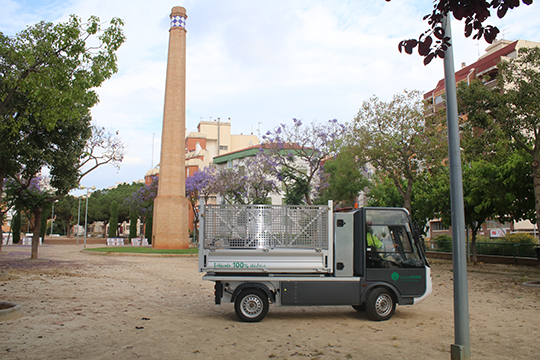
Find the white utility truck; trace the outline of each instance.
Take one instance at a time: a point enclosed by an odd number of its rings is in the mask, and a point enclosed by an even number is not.
[[[283,306],[351,305],[358,311],[366,311],[369,319],[378,321],[391,319],[397,305],[411,305],[420,302],[431,293],[432,285],[430,269],[407,211],[401,208],[380,208],[366,207],[343,212],[333,212],[333,204],[329,201],[328,205],[314,206],[234,205],[201,205],[199,256],[199,272],[206,272],[202,279],[215,282],[215,303],[220,305],[222,301],[234,302],[235,312],[242,321],[255,322],[262,320],[267,314],[270,303]]]

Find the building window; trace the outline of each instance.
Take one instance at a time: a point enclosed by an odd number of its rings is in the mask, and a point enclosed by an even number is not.
[[[222,150],[227,151],[228,150],[228,146],[220,146],[219,149]]]
[[[442,222],[432,222],[431,224],[433,232],[434,231],[438,231],[449,230],[449,228],[445,226],[444,226]]]
[[[439,95],[436,97],[435,98],[434,102],[436,103],[434,104],[439,104],[443,102],[444,101],[444,97],[442,93],[441,95]]]
[[[228,161],[227,163],[227,167],[228,169],[232,169],[233,165],[232,161]]]

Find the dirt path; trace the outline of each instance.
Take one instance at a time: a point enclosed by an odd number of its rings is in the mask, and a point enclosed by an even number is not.
[[[237,321],[232,304],[213,305],[213,284],[202,280],[197,271],[197,257],[108,256],[80,253],[81,247],[73,245],[42,245],[39,250],[40,258],[50,261],[29,262],[30,247],[5,246],[0,254],[0,270],[8,274],[0,275],[0,301],[16,302],[22,306],[23,318],[0,323],[0,359],[132,359],[136,358],[177,359],[413,359],[449,359],[450,344],[454,342],[451,262],[440,261],[432,262],[434,286],[434,293],[420,305],[398,307],[393,319],[386,322],[372,322],[349,307],[271,307],[267,317],[260,323],[250,324]],[[540,289],[522,286],[525,281],[540,280],[540,268],[499,265],[480,265],[469,269],[469,293],[472,354],[474,359],[540,359],[538,332],[540,321]]]

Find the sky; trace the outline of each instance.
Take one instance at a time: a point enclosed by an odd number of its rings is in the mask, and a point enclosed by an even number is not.
[[[124,31],[127,39],[118,52],[118,72],[97,90],[101,102],[92,109],[93,122],[119,134],[128,150],[119,170],[109,165],[102,166],[82,179],[81,185],[103,189],[119,183],[143,179],[145,173],[159,163],[169,31],[169,16],[173,6],[184,6],[187,12],[186,132],[195,131],[200,120],[231,119],[232,134],[262,134],[282,123],[292,123],[293,118],[302,119],[303,123],[322,122],[333,119],[346,123],[353,119],[364,101],[376,96],[385,102],[404,90],[430,91],[443,76],[443,61],[438,58],[425,67],[421,56],[398,53],[398,41],[418,37],[429,25],[421,19],[432,10],[432,0],[340,0],[155,0],[151,2],[138,0],[0,0],[0,31],[10,36],[39,21],[56,22],[66,21],[71,13],[85,19],[94,14],[106,23],[115,16],[125,21]],[[540,4],[535,3],[509,11],[505,19],[489,18],[488,23],[500,27],[499,39],[540,41]],[[474,62],[485,50],[487,43],[463,37],[463,22],[452,21],[455,68]]]

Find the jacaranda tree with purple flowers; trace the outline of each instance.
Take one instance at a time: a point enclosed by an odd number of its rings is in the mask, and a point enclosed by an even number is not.
[[[123,204],[129,208],[129,212],[135,215],[139,218],[144,225],[148,227],[148,221],[152,218],[154,201],[157,195],[158,183],[158,178],[159,177],[155,176],[150,184],[144,185],[137,190],[133,192],[131,196],[126,198]],[[130,227],[135,225],[133,223]]]
[[[265,156],[257,155],[258,156],[248,158],[230,168],[223,168],[219,169],[216,175],[213,190],[224,198],[229,204],[269,204],[269,195],[278,191],[275,181],[271,179],[269,173],[271,169]]]
[[[322,165],[325,159],[331,158],[337,154],[340,142],[345,132],[345,126],[335,119],[323,124],[314,122],[309,125],[304,125],[301,120],[293,119],[293,125],[288,125],[283,123],[268,132],[262,137],[264,141],[260,149],[261,155],[265,158],[271,172],[277,179],[283,182],[286,188],[286,197],[299,189],[302,189],[304,201],[310,206],[313,202],[313,198],[318,196],[314,192],[322,185],[320,177]]]
[[[198,207],[200,199],[202,199],[206,205],[209,197],[214,193],[214,184],[217,171],[211,167],[207,167],[202,170],[194,173],[186,178],[185,187],[186,197],[189,201],[194,217],[195,238],[198,238],[199,209]]]

